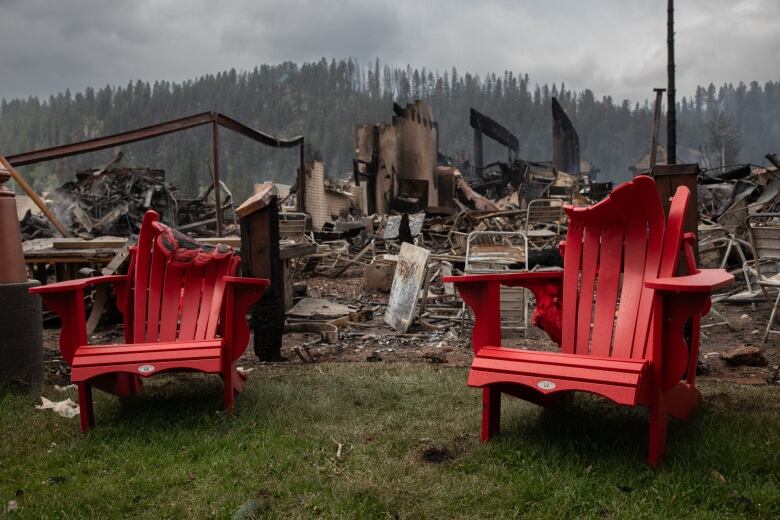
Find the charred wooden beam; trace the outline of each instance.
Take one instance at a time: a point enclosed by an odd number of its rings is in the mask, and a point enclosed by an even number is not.
[[[676,107],[675,66],[674,35],[674,4],[673,0],[668,0],[667,11],[667,40],[668,62],[667,66],[668,82],[667,131],[667,164],[676,164]]]
[[[553,168],[572,174],[580,174],[580,148],[578,135],[574,126],[555,97],[552,97],[552,104],[553,130]]]
[[[470,110],[470,123],[471,127],[501,144],[505,146],[512,152],[517,153],[519,149],[519,140],[515,135],[503,126],[491,118],[472,108]],[[510,157],[510,160],[515,157]]]
[[[665,91],[663,88],[655,88],[656,97],[654,110],[654,114],[651,143],[651,151],[649,167],[650,171],[654,169],[656,162],[657,149],[659,140],[659,136],[661,112],[662,96]]]

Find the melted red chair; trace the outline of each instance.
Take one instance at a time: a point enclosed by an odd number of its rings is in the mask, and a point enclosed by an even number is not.
[[[617,187],[608,198],[591,207],[565,207],[569,220],[567,239],[561,245],[564,261],[563,271],[553,271],[444,277],[444,281],[453,283],[475,314],[473,337],[474,358],[468,377],[468,386],[483,388],[482,442],[499,432],[501,394],[506,393],[547,407],[562,395],[573,391],[591,392],[628,406],[645,405],[650,409],[648,464],[659,465],[665,454],[668,415],[685,420],[700,403],[700,394],[694,385],[701,317],[709,311],[711,291],[733,284],[733,276],[721,269],[697,270],[692,247],[695,236],[682,233],[685,211],[690,199],[690,190],[681,186],[673,197],[667,222],[654,180],[643,175]],[[560,352],[546,352],[502,347],[499,317],[499,286],[526,287],[534,293],[537,303],[532,320],[560,346]],[[689,275],[675,276],[683,243]],[[683,326],[690,319],[693,325],[690,346],[684,339]]]
[[[228,246],[203,246],[161,224],[157,213],[149,210],[144,217],[136,246],[131,249],[128,274],[80,279],[36,287],[30,291],[41,295],[46,306],[60,316],[62,327],[59,344],[62,357],[71,367],[71,380],[78,388],[82,432],[94,424],[92,386],[121,397],[128,397],[140,392],[142,386],[140,378],[171,371],[198,371],[220,375],[224,381],[224,402],[227,412],[233,411],[234,392],[242,391],[245,377],[233,365],[248,345],[249,331],[246,316],[249,306],[260,298],[268,285],[269,280],[235,277],[240,260]],[[125,344],[92,346],[88,344],[83,289],[101,283],[113,284],[117,306],[124,315]]]

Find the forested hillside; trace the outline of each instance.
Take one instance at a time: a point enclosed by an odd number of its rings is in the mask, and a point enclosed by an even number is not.
[[[551,159],[551,97],[556,95],[580,134],[582,155],[602,171],[601,179],[621,179],[628,175],[627,168],[649,149],[652,108],[647,102],[637,103],[596,97],[590,90],[575,92],[562,85],[538,86],[527,76],[508,72],[481,77],[451,69],[445,72],[394,68],[376,63],[363,67],[352,61],[321,61],[317,63],[264,65],[247,72],[227,71],[180,83],[139,81],[122,87],[89,88],[79,93],[64,92],[43,100],[36,98],[3,100],[0,109],[0,152],[6,155],[112,133],[209,110],[219,111],[258,129],[285,137],[304,134],[309,158],[323,159],[331,176],[340,176],[351,170],[354,145],[354,123],[390,120],[393,100],[401,104],[420,98],[431,104],[440,129],[440,149],[446,154],[472,149],[472,136],[468,121],[468,108],[473,107],[495,118],[519,136],[522,158],[542,161]],[[780,152],[780,80],[776,82],[700,87],[693,93],[678,92],[679,147],[700,150],[720,162],[721,146],[726,150],[726,162],[762,162],[766,152]],[[123,147],[125,164],[144,165],[166,169],[170,180],[190,194],[209,181],[210,129],[203,128]],[[248,194],[252,183],[264,180],[292,183],[297,162],[297,150],[274,151],[223,130],[223,178],[239,197]],[[103,152],[23,169],[42,189],[69,178],[76,168],[99,166],[112,158],[115,151]],[[500,148],[487,147],[486,161],[503,158]]]

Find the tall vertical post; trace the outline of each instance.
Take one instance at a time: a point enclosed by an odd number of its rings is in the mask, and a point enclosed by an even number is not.
[[[219,126],[215,117],[212,122],[212,149],[213,171],[213,179],[216,217],[216,231],[217,237],[223,236],[223,220],[220,191],[220,175],[219,152]]]
[[[667,15],[667,32],[668,64],[667,68],[668,78],[668,96],[667,119],[667,164],[676,164],[676,100],[675,77],[674,29],[674,0],[668,0]]]
[[[483,146],[482,131],[478,128],[474,128],[474,170],[475,175],[480,175],[483,167]]]
[[[659,139],[660,122],[661,112],[662,96],[665,91],[663,88],[653,88],[656,94],[652,132],[651,145],[651,150],[649,168],[651,173],[655,167],[657,151]]]
[[[306,183],[305,176],[305,163],[304,140],[305,139],[301,138],[299,153],[298,191],[297,198],[297,211],[305,213],[306,211],[305,196]]]

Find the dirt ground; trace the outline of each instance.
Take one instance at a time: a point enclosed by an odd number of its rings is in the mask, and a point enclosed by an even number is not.
[[[319,334],[301,333],[285,334],[281,355],[290,363],[361,362],[369,361],[380,363],[405,362],[438,363],[453,366],[468,366],[472,357],[470,343],[471,325],[460,321],[438,322],[443,329],[429,330],[418,324],[412,325],[406,334],[399,334],[383,322],[388,296],[386,292],[365,292],[362,271],[359,267],[352,267],[337,279],[322,277],[303,278],[295,283],[305,285],[306,295],[353,306],[359,309],[374,309],[373,317],[367,321],[354,323],[340,329],[338,341],[332,344],[323,343]],[[780,362],[780,337],[771,335],[766,344],[762,346],[761,339],[771,309],[766,301],[753,304],[715,304],[715,308],[733,325],[734,331],[723,325],[703,328],[701,340],[699,374],[700,379],[734,382],[753,385],[777,382]],[[67,384],[69,369],[60,357],[57,347],[59,328],[53,327],[44,329],[45,362],[47,382],[51,384]],[[555,350],[556,346],[541,329],[531,327],[525,337],[521,331],[504,334],[503,345],[540,350]],[[752,345],[761,348],[769,365],[761,367],[728,365],[721,357],[721,353],[735,347]],[[122,341],[122,324],[101,326],[89,340],[93,343],[117,343]],[[250,369],[260,363],[254,355],[251,340],[247,351],[239,361],[239,366]],[[705,326],[714,321],[711,314],[702,321]],[[453,311],[460,305],[458,300],[452,303]]]

